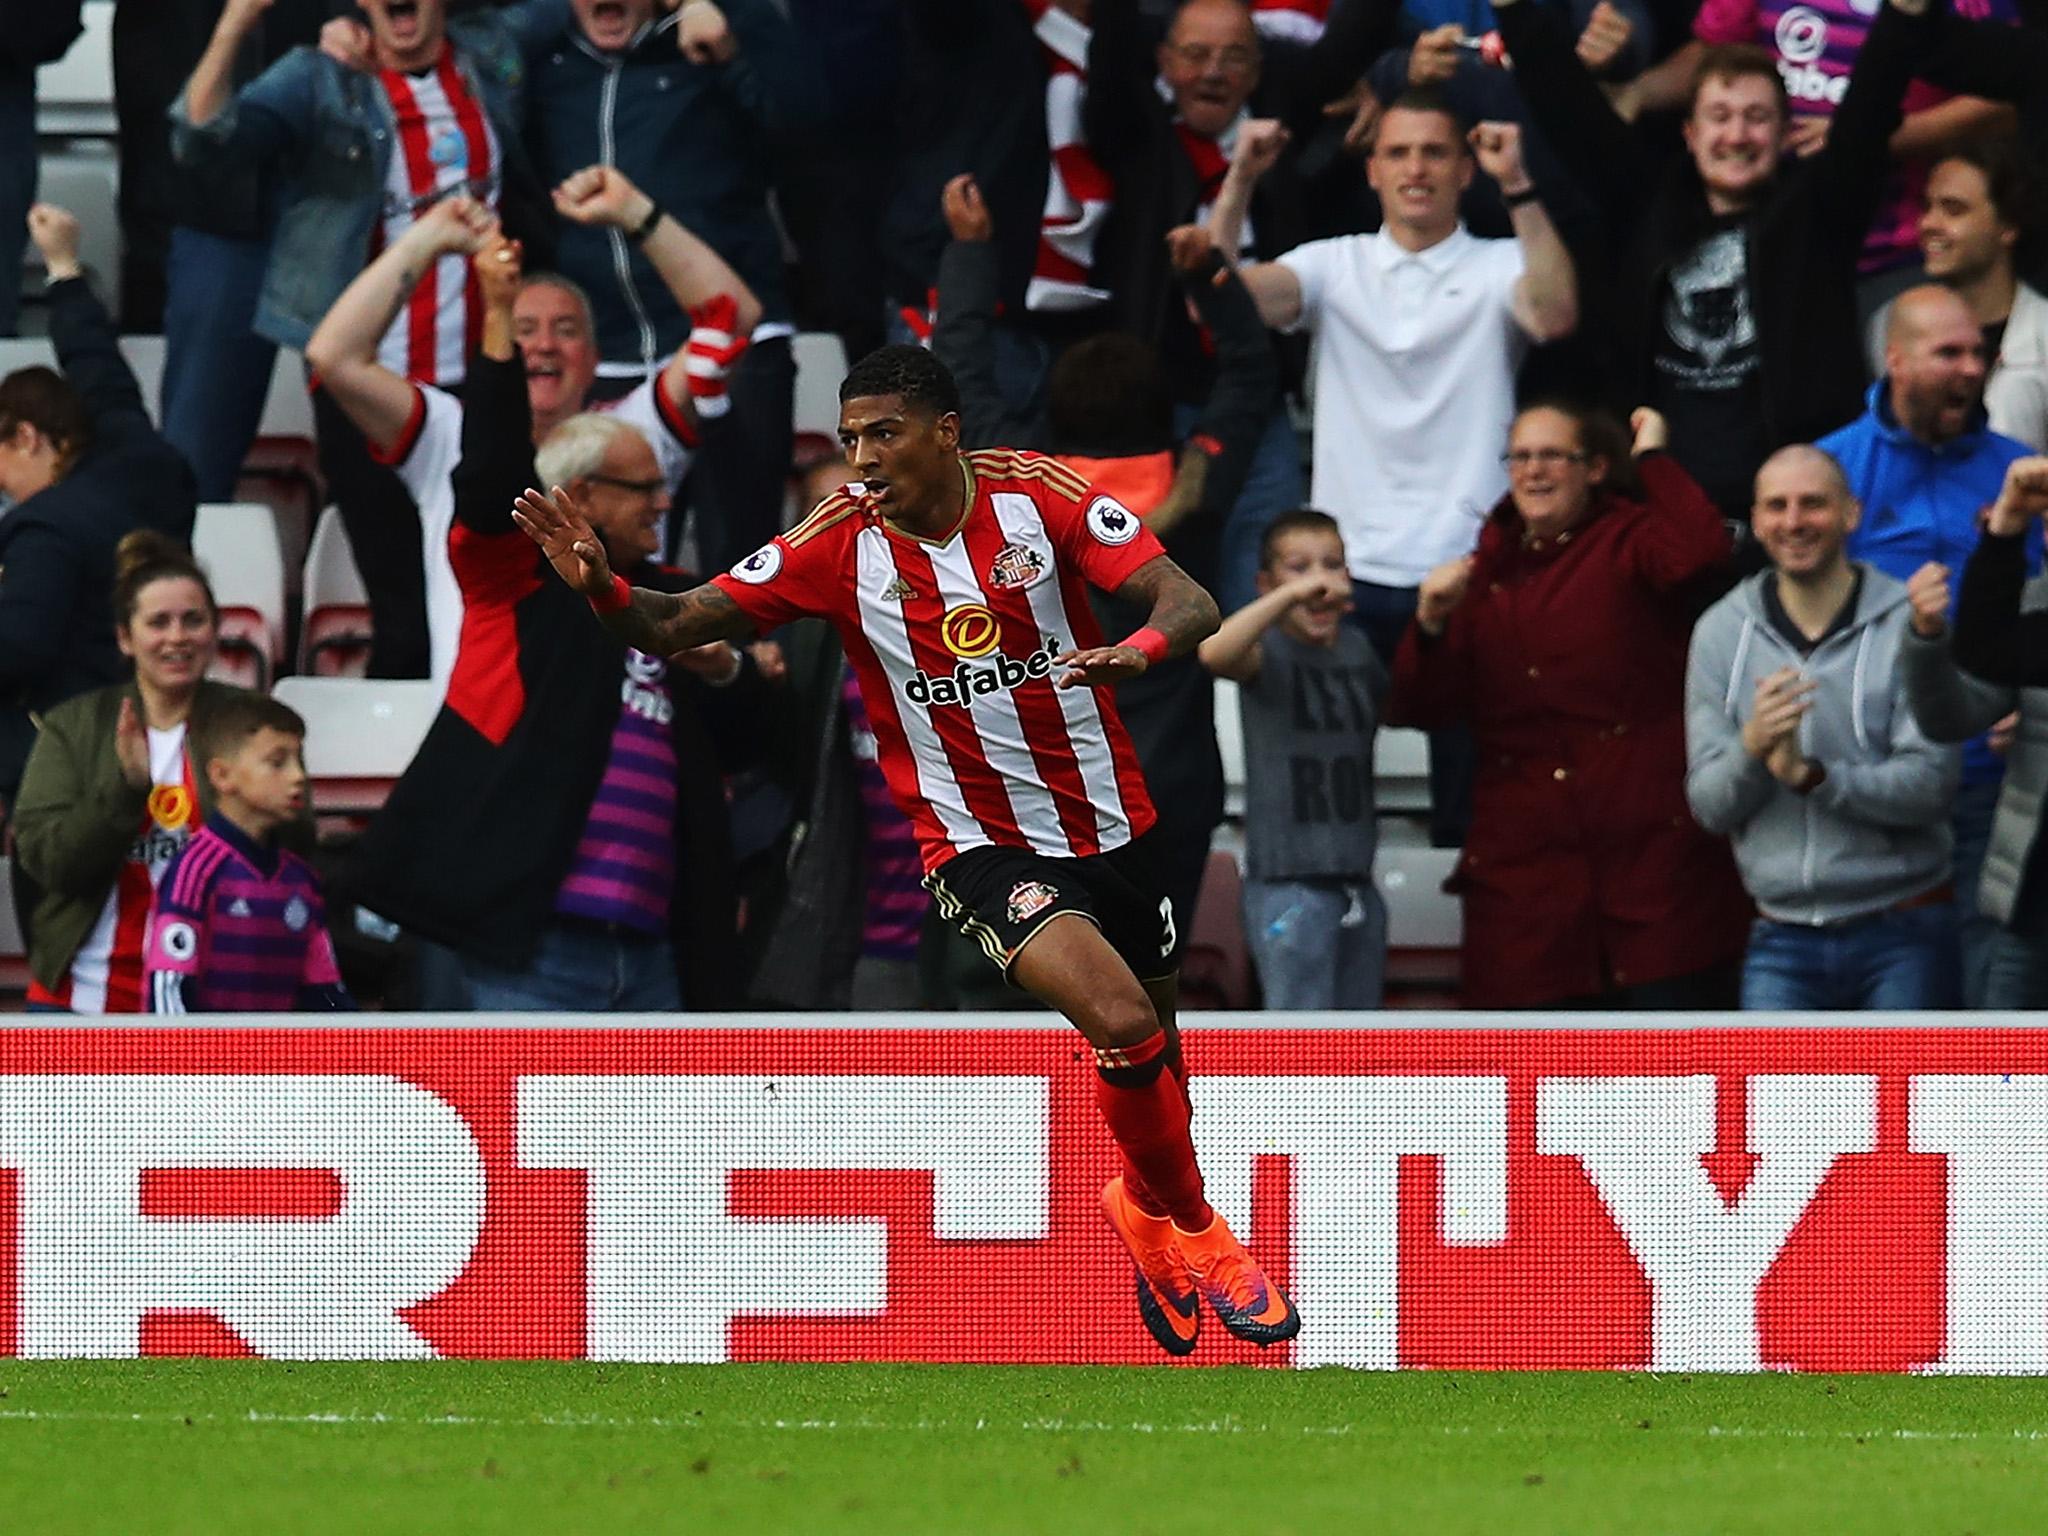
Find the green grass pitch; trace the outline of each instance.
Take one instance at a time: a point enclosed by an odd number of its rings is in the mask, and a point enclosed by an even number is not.
[[[0,1361],[0,1530],[28,1532],[643,1532],[1108,1533],[1575,1533],[2036,1533],[2048,1527],[2048,1382],[1848,1377],[1303,1372],[846,1365],[629,1366],[561,1363],[299,1364],[157,1360],[113,1363]]]

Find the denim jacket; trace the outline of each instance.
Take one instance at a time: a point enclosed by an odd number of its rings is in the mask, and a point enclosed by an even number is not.
[[[254,324],[257,334],[300,351],[323,316],[365,263],[381,203],[396,135],[387,98],[374,75],[351,70],[312,48],[297,48],[237,92],[218,114],[202,126],[191,122],[184,91],[169,109],[173,155],[196,166],[223,155],[276,160],[285,166],[288,180]],[[466,84],[483,104],[508,164],[520,158],[529,58],[557,40],[571,24],[569,0],[525,0],[514,6],[449,19],[448,40]]]

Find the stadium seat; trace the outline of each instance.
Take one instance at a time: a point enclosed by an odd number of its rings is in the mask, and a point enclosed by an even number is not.
[[[1245,789],[1246,773],[1238,685],[1226,678],[1215,681],[1214,720],[1225,785],[1225,817],[1232,821],[1241,821],[1245,813]]]
[[[1442,889],[1457,863],[1458,850],[1429,847],[1426,821],[1395,815],[1382,817],[1374,875],[1388,909],[1388,956],[1385,994],[1387,1007],[1456,1007],[1461,973],[1462,913],[1457,897]]]
[[[376,811],[405,770],[438,712],[443,690],[431,680],[400,680],[296,676],[280,680],[273,695],[296,710],[307,722],[305,753],[316,810],[323,816],[360,817]]]
[[[297,353],[281,348],[277,353],[258,431],[265,438],[296,438],[310,444],[315,438],[314,414],[303,361]]]
[[[221,609],[219,655],[209,674],[217,679],[257,689],[267,689],[277,676],[284,656],[285,612],[285,570],[276,521],[269,506],[245,503],[210,503],[199,506],[192,541],[195,556],[209,578]]]
[[[36,73],[37,134],[42,138],[114,140],[117,129],[114,103],[111,40],[114,0],[87,0],[80,10],[84,30],[60,60],[44,65]]]
[[[304,568],[304,613],[298,653],[298,671],[315,676],[364,677],[372,642],[371,614],[367,595],[337,507],[325,508],[313,533]]]
[[[848,361],[843,344],[835,333],[805,332],[792,337],[792,353],[796,369],[793,427],[799,432],[817,432],[837,442],[839,418],[838,389],[848,370]]]
[[[1254,969],[1244,929],[1242,880],[1237,856],[1220,847],[1210,853],[1183,955],[1180,982],[1180,1004],[1186,1009],[1244,1009],[1252,1007],[1257,993]]]
[[[119,344],[123,356],[135,374],[152,422],[159,420],[160,392],[165,342],[161,336],[121,336]],[[0,376],[27,366],[56,367],[55,354],[48,337],[0,338]]]
[[[0,997],[15,997],[26,991],[28,975],[25,942],[15,907],[11,860],[0,855]]]
[[[1384,727],[1377,732],[1374,755],[1375,805],[1382,814],[1390,812],[1426,813],[1430,805],[1427,735],[1420,731],[1406,728]]]
[[[92,290],[118,319],[122,243],[118,209],[118,165],[112,144],[85,142],[56,151],[45,150],[39,158],[38,198],[71,210],[79,219],[79,254]],[[31,293],[41,285],[41,260],[32,242],[25,250],[25,261],[36,277]]]

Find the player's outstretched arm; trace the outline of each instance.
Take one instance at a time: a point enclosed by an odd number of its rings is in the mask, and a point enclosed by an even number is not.
[[[1159,555],[1137,568],[1114,595],[1124,602],[1150,607],[1147,623],[1119,644],[1067,652],[1057,662],[1068,669],[1057,681],[1059,688],[1108,685],[1139,675],[1157,662],[1189,652],[1220,627],[1220,613],[1212,596],[1165,555]]]
[[[755,624],[722,589],[707,583],[677,595],[629,586],[612,572],[602,543],[572,494],[557,486],[546,494],[530,489],[518,497],[511,517],[537,545],[564,582],[590,600],[601,622],[620,640],[650,655],[672,656],[716,640],[753,638]]]

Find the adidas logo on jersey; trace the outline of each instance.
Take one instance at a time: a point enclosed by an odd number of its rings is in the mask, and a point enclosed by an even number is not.
[[[933,675],[919,668],[904,684],[904,693],[910,701],[924,707],[968,707],[977,698],[1001,691],[1015,690],[1030,681],[1043,679],[1051,675],[1055,659],[1064,648],[1056,637],[1047,636],[1042,646],[1021,661],[998,651],[985,664],[976,665],[964,660],[949,674]]]

